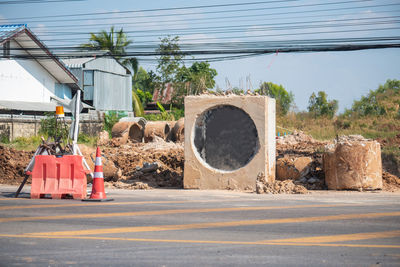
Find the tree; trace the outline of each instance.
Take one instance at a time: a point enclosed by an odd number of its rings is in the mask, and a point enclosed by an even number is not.
[[[186,67],[183,63],[184,56],[181,52],[179,44],[179,37],[177,36],[173,38],[169,36],[170,37],[162,38],[159,46],[156,50],[160,55],[158,59],[157,71],[158,75],[156,80],[158,81],[156,85],[163,90],[167,83],[171,83],[174,89],[174,93],[171,100],[176,104],[181,105],[183,102],[183,96],[185,95],[200,94],[209,88],[213,88],[216,84],[214,79],[217,74],[216,70],[210,67],[210,64],[206,62],[194,62],[190,67]]]
[[[210,64],[207,62],[194,62],[191,67],[187,68],[188,67],[183,66],[179,69],[176,74],[176,87],[181,87],[185,89],[180,95],[195,95],[200,94],[209,89],[215,87],[215,81],[214,79],[217,74],[217,70],[210,68]]]
[[[105,30],[100,31],[98,34],[90,33],[90,37],[89,42],[80,45],[81,48],[88,48],[94,50],[108,51],[125,66],[131,67],[135,75],[137,71],[138,67],[138,62],[136,58],[132,57],[126,59],[126,47],[132,43],[124,32],[122,27],[119,31],[115,31],[114,26],[112,26],[109,33]]]
[[[294,96],[292,92],[287,92],[285,88],[281,85],[278,85],[271,82],[265,82],[261,84],[259,89],[258,89],[254,91],[262,95],[267,95],[271,97],[276,99],[278,109],[277,107],[278,114],[286,115],[292,105],[292,104],[294,100]]]
[[[322,116],[326,116],[330,118],[333,118],[338,109],[338,101],[336,100],[327,101],[327,94],[323,91],[319,91],[316,96],[313,92],[311,96],[310,95],[309,102],[308,111],[313,114],[317,117]]]
[[[180,37],[176,36],[173,39],[169,36],[162,39],[160,44],[156,51],[161,54],[158,59],[157,71],[159,74],[159,79],[161,83],[163,88],[166,83],[175,82],[175,75],[183,62],[184,57],[180,52],[180,47],[178,43]]]
[[[362,116],[367,116],[372,115],[376,116],[389,114],[393,111],[399,110],[400,98],[400,80],[392,80],[388,79],[384,85],[379,85],[378,89],[374,90],[371,90],[367,96],[362,96],[360,100],[354,102],[352,106],[351,110],[346,110],[346,115],[355,114]]]

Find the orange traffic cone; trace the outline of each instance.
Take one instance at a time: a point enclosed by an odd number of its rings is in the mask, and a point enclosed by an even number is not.
[[[95,164],[93,181],[92,184],[92,191],[89,199],[85,199],[85,201],[111,201],[114,199],[107,199],[104,187],[103,166],[102,167],[101,156],[100,147],[97,147]]]

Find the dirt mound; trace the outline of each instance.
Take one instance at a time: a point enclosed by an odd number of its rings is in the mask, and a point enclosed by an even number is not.
[[[277,153],[277,162],[291,162],[293,163],[302,158],[307,158],[307,171],[297,175],[290,177],[291,180],[298,179],[293,184],[301,185],[310,190],[322,190],[326,189],[324,181],[325,177],[322,167],[322,156],[326,146],[330,143],[327,141],[319,141],[312,138],[313,137],[300,131],[294,131],[293,134],[284,136],[279,138],[276,143]],[[286,180],[289,176],[284,176]]]
[[[256,188],[256,192],[259,194],[264,194],[262,193],[271,194],[304,194],[308,193],[308,191],[304,186],[297,184],[295,184],[292,180],[276,181],[273,183],[268,183],[265,178],[265,174],[261,173],[257,176]]]
[[[0,145],[0,184],[20,184],[24,177],[24,170],[28,164],[34,153],[34,151],[20,151],[4,146]]]
[[[164,187],[183,188],[183,182],[184,152],[183,145],[165,141],[160,138],[155,138],[155,142],[145,143],[131,143],[118,147],[108,147],[103,149],[103,152],[122,172],[120,179],[116,182],[112,183],[108,183],[108,186],[113,186],[117,188],[147,189],[155,187]],[[145,164],[157,163],[157,169],[149,171],[142,168]],[[141,183],[147,184],[143,186]]]
[[[390,172],[383,171],[383,177],[382,175],[383,181],[383,190],[386,191],[393,192],[400,191],[400,178],[396,176],[389,173]]]

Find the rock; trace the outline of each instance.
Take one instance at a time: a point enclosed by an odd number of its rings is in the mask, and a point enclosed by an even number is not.
[[[310,171],[310,165],[313,161],[312,158],[308,157],[299,157],[297,158],[281,158],[277,160],[276,167],[276,179],[279,180],[284,180],[289,179],[296,180],[307,175]]]
[[[109,133],[106,131],[104,130],[99,133],[98,138],[97,144],[98,146],[102,146],[108,144],[109,140],[110,142]]]
[[[369,190],[382,189],[382,166],[380,145],[378,142],[365,139],[361,136],[349,136],[347,137],[340,137],[333,152],[328,152],[323,155],[323,167],[325,174],[325,182],[328,188],[332,190],[360,190],[364,189]]]

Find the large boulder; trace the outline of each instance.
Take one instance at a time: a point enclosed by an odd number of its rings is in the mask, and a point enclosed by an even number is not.
[[[382,189],[382,172],[381,151],[380,144],[376,141],[365,139],[361,136],[349,136],[347,137],[340,137],[333,149],[323,155],[323,167],[325,174],[325,182],[328,188],[332,190],[369,190]]]

